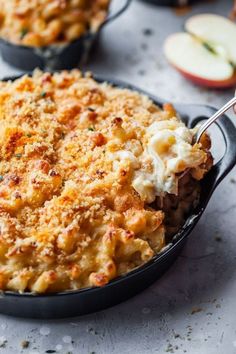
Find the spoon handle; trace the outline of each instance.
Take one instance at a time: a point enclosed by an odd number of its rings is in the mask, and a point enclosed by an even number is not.
[[[208,119],[207,119],[205,123],[202,124],[196,136],[196,140],[197,144],[199,142],[202,135],[208,128],[212,123],[216,121],[218,117],[219,117],[232,107],[232,106],[236,104],[236,96],[230,100],[222,107],[212,116]]]

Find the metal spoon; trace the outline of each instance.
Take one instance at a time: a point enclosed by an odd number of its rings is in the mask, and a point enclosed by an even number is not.
[[[206,122],[201,125],[198,131],[194,140],[196,140],[193,142],[199,143],[200,140],[202,135],[209,127],[212,123],[213,123],[222,115],[233,106],[236,104],[236,96],[230,100],[222,107],[216,112],[208,119],[207,118]]]
[[[209,127],[212,123],[213,123],[222,115],[233,106],[236,105],[236,96],[230,100],[222,107],[217,111],[201,125],[197,133],[194,137],[193,142],[195,143],[199,143],[202,135]],[[186,175],[189,171],[189,169],[187,169],[179,175],[179,179],[180,179]]]

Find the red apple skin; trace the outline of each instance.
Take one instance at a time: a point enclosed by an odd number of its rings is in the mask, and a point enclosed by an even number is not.
[[[200,86],[216,89],[227,89],[236,86],[236,73],[230,78],[226,80],[218,81],[211,80],[199,77],[196,76],[190,73],[184,71],[171,63],[170,63],[173,67],[187,79]]]

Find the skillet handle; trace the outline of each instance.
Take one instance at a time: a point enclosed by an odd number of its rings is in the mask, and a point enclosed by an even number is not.
[[[217,123],[220,129],[224,139],[225,145],[225,151],[224,155],[212,169],[212,172],[215,176],[215,181],[213,187],[213,189],[215,189],[223,179],[232,169],[235,166],[236,162],[236,128],[235,126],[229,118],[225,115],[221,117]]]
[[[112,21],[122,14],[129,6],[130,5],[132,0],[125,0],[125,2],[123,6],[113,14],[112,15],[108,15],[108,16],[104,22],[103,23],[101,27],[101,28],[108,24],[108,23]]]
[[[215,122],[219,128],[222,134],[225,144],[225,152],[223,156],[212,168],[207,175],[206,178],[212,180],[211,186],[212,192],[232,169],[236,164],[236,128],[230,119],[226,115],[222,115],[222,116],[219,120]],[[191,127],[195,126],[199,122],[207,117],[197,117],[191,121]],[[217,110],[209,107],[207,108],[213,111]]]

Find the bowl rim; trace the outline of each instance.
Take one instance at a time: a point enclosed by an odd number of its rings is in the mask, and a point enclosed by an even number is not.
[[[130,278],[144,272],[158,262],[163,262],[175,249],[190,233],[197,223],[205,209],[212,194],[218,184],[226,176],[223,176],[218,182],[217,184],[212,183],[205,200],[199,202],[199,203],[185,221],[185,223],[173,237],[171,241],[158,253],[153,256],[150,260],[145,263],[122,275],[118,276],[111,280],[105,285],[101,287],[88,287],[72,290],[66,290],[57,292],[43,293],[43,294],[31,292],[21,292],[6,290],[0,290],[0,298],[5,297],[44,298],[59,297],[67,295],[77,295],[83,293],[100,291],[103,289],[111,287],[115,284],[122,282],[128,278]],[[120,80],[107,78],[93,74],[93,79],[100,83],[106,83],[118,88],[127,89],[138,92],[138,93],[146,96],[150,99],[157,105],[162,107],[163,103],[168,101],[157,97],[138,87],[137,86]],[[174,104],[177,108],[178,113],[178,106],[186,107],[186,109],[192,107],[201,109],[206,108],[211,111],[216,111],[216,109],[208,105],[194,104]],[[25,75],[25,74],[3,78],[2,81],[13,81]],[[203,179],[202,182],[204,182],[209,173],[212,171],[213,167],[218,167],[214,164],[212,168]],[[185,116],[186,123],[189,123],[189,116]],[[217,174],[216,177],[213,177],[213,183],[218,178]],[[228,120],[230,119],[226,116],[224,117]],[[204,119],[207,119],[204,114]],[[235,157],[235,164],[236,162],[236,155]],[[236,127],[235,129],[235,135],[236,133]],[[229,172],[228,170],[225,175]],[[202,193],[200,193],[201,198]]]

